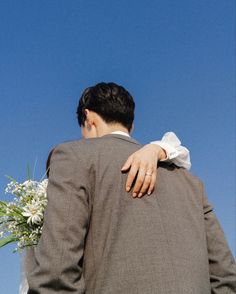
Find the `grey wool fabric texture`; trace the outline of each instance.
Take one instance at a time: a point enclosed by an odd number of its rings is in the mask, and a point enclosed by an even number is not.
[[[126,174],[121,173],[121,168],[129,155],[140,148],[140,144],[131,138],[120,135],[106,135],[104,137],[64,143],[56,147],[51,160],[48,190],[48,204],[45,214],[43,232],[37,247],[29,249],[26,258],[26,267],[29,286],[28,294],[76,293],[97,294],[225,294],[236,293],[236,265],[211,205],[209,204],[201,181],[182,168],[178,168],[173,165],[161,164],[158,169],[158,176],[155,190],[151,196],[145,196],[140,199],[133,199],[130,193],[125,192]]]

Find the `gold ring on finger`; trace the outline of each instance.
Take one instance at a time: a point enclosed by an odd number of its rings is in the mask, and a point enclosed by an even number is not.
[[[148,176],[152,176],[152,173],[150,172],[146,172],[145,175]]]

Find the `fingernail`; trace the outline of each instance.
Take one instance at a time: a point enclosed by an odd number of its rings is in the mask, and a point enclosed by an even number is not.
[[[130,187],[128,187],[130,186],[126,187],[126,191],[129,192],[130,191]]]
[[[151,195],[151,191],[149,191],[148,194],[149,197]]]
[[[133,197],[136,197],[137,195],[137,193],[133,193]]]
[[[138,197],[141,197],[142,195],[142,193],[139,193]]]

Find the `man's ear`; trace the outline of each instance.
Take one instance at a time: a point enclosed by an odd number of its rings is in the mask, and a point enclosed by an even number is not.
[[[86,118],[85,123],[85,127],[89,129],[87,130],[91,129],[91,127],[93,124],[93,117],[92,113],[89,109],[85,109],[84,111]]]
[[[92,111],[88,109],[85,109],[84,111],[86,119],[85,119],[83,131],[82,133],[84,138],[93,138],[98,137],[97,130],[96,116],[95,112]]]
[[[87,121],[89,114],[90,111],[88,109],[84,109],[84,113]]]

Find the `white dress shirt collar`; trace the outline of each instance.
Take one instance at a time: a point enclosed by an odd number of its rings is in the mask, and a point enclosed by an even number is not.
[[[111,132],[111,134],[116,134],[123,135],[129,137],[131,136],[127,133],[122,131],[113,131],[115,132]]]

